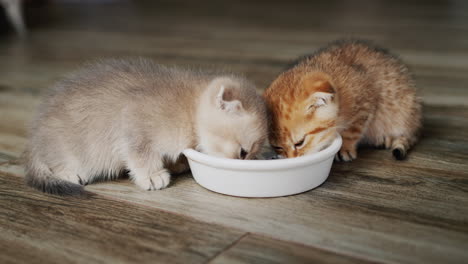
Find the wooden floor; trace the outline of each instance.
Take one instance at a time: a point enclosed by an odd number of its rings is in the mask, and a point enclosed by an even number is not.
[[[66,263],[71,262],[144,263],[361,263],[372,262],[395,263],[468,263],[468,3],[464,1],[342,1],[338,0],[291,2],[234,0],[209,2],[103,1],[102,5],[88,1],[43,1],[26,7],[29,38],[20,40],[4,28],[0,32],[0,263]],[[374,40],[400,54],[413,70],[425,104],[423,137],[405,161],[394,161],[387,150],[362,149],[359,158],[351,163],[336,163],[327,182],[317,189],[300,195],[269,199],[247,199],[218,195],[197,185],[189,174],[177,177],[169,189],[153,192],[142,191],[125,179],[86,186],[89,196],[81,198],[66,198],[47,195],[28,189],[23,183],[23,168],[17,160],[26,144],[26,127],[39,101],[39,94],[64,74],[86,61],[100,57],[141,55],[153,58],[161,63],[209,68],[226,68],[244,74],[258,85],[260,92],[268,85],[289,61],[339,37],[360,37]],[[0,27],[6,27],[5,21],[0,21]]]

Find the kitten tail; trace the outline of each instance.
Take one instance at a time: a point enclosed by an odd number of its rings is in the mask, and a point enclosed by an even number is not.
[[[407,151],[409,147],[409,143],[407,139],[403,137],[402,137],[395,139],[392,143],[392,147],[391,147],[394,158],[398,160],[404,160],[406,157]]]
[[[34,164],[30,160],[26,160],[26,171],[25,180],[27,185],[40,191],[51,194],[55,195],[68,196],[79,196],[84,194],[84,190],[83,186],[67,181],[54,177],[53,173],[44,165]]]

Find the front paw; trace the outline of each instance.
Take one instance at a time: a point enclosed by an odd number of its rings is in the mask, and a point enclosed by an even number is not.
[[[145,190],[151,191],[152,190],[159,190],[165,188],[169,185],[170,181],[170,175],[166,170],[162,170],[151,175],[150,176],[136,177],[135,182],[136,185]]]
[[[339,152],[335,155],[335,160],[338,161],[342,161],[346,162],[351,161],[357,158],[357,152],[355,148],[350,148],[342,147]]]

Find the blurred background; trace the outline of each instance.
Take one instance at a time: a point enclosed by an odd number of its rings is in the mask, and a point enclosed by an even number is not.
[[[244,74],[258,85],[259,89],[265,89],[288,62],[338,38],[353,37],[369,39],[390,49],[401,56],[415,72],[418,85],[426,103],[437,104],[467,104],[468,64],[468,1],[459,0],[399,1],[351,1],[337,0],[315,1],[256,1],[242,0],[220,1],[182,1],[78,0],[0,0],[4,7],[0,9],[0,89],[36,93],[49,86],[66,72],[74,69],[83,62],[100,57],[145,56],[166,64],[191,65],[202,67],[220,67]],[[27,32],[16,32],[7,15],[7,7],[14,2],[22,3],[22,10]]]

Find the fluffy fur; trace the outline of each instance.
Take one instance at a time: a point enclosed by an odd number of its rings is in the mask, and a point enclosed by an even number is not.
[[[248,159],[254,157],[267,136],[267,115],[264,101],[256,92],[254,86],[243,78],[228,74],[218,74],[164,67],[146,59],[108,60],[88,66],[72,74],[56,85],[46,97],[32,126],[30,138],[25,155],[27,184],[44,192],[55,194],[78,194],[82,192],[82,186],[97,179],[110,178],[127,171],[136,185],[146,190],[155,190],[167,187],[171,179],[168,169],[175,173],[187,170],[187,163],[181,152],[187,148],[195,148],[208,154],[225,157]]]
[[[341,134],[344,142],[336,160],[351,161],[357,157],[357,147],[360,142],[376,146],[384,146],[392,150],[395,158],[403,160],[409,148],[417,141],[417,133],[421,125],[421,104],[416,92],[413,80],[408,69],[401,61],[384,49],[377,47],[366,42],[354,40],[344,40],[335,42],[311,55],[302,58],[278,77],[263,94],[272,113],[272,131],[269,141],[279,154],[289,157],[294,157],[316,152],[329,145],[337,132]]]

